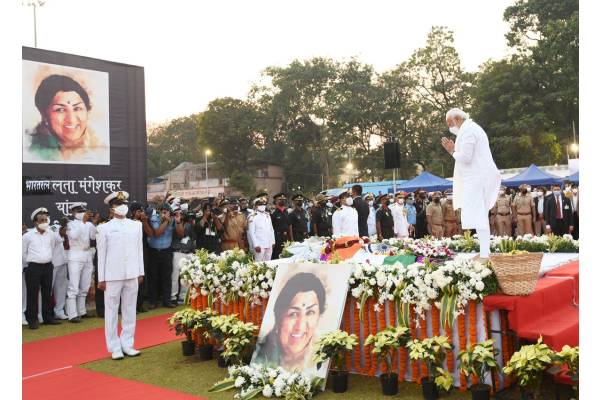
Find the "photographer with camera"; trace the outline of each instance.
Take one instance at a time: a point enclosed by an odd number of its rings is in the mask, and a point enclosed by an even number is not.
[[[194,228],[196,235],[196,249],[205,249],[209,252],[219,254],[220,242],[220,234],[223,229],[223,226],[218,216],[219,209],[213,208],[210,203],[204,203],[202,209],[200,218],[195,225]]]
[[[148,243],[147,238],[153,234],[152,228],[149,224],[149,219],[148,214],[141,203],[135,201],[131,203],[129,208],[130,212],[130,218],[135,221],[138,221],[142,223],[142,233],[143,237],[142,241],[143,245],[143,255],[144,273],[147,275],[149,259],[148,256]],[[147,280],[144,280],[138,287],[136,310],[140,313],[146,312],[148,309],[144,303],[147,293]]]
[[[247,220],[244,214],[241,213],[238,202],[234,200],[233,201],[225,200],[220,204],[224,208],[225,216],[223,223],[223,232],[221,238],[221,251],[231,250],[237,248],[247,251],[248,249],[246,242]]]
[[[175,212],[179,212],[181,214],[184,232],[184,236],[181,238],[176,235],[173,238],[172,244],[173,252],[173,269],[171,279],[171,301],[175,304],[183,303],[187,291],[187,287],[182,287],[179,277],[180,273],[180,262],[183,258],[187,257],[195,251],[196,246],[195,242],[196,238],[191,219],[187,212],[188,208],[187,202],[174,207]]]
[[[153,231],[152,236],[148,237],[149,252],[148,274],[147,274],[150,303],[150,309],[159,307],[161,299],[163,307],[172,308],[176,307],[171,302],[171,280],[173,269],[173,253],[172,244],[173,236],[184,237],[184,232],[181,212],[174,212],[168,203],[163,203],[159,209],[159,213],[153,214],[150,218],[150,225]]]

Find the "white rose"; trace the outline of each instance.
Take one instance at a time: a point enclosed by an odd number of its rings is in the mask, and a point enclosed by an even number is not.
[[[479,291],[483,291],[485,287],[484,283],[481,281],[477,281],[477,283],[475,285],[476,290]]]
[[[262,393],[264,397],[270,398],[273,394],[273,390],[271,386],[267,384],[263,389]]]

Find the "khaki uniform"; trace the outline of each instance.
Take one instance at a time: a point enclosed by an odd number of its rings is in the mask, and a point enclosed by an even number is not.
[[[227,215],[224,222],[224,231],[222,236],[221,251],[230,250],[235,248],[239,248],[244,250],[248,249],[246,242],[246,232],[248,225],[247,220],[244,213],[238,213],[234,216],[230,210]]]
[[[498,209],[497,202],[496,203],[490,211],[489,216],[490,232],[492,236],[498,236],[498,228],[496,218],[497,220],[497,207]]]
[[[512,236],[512,225],[511,210],[510,197],[507,195],[503,195],[498,198],[495,206],[497,210],[496,218],[496,222],[497,230],[499,236]]]
[[[458,234],[462,235],[463,233],[461,218],[461,209],[457,209],[459,210],[455,210],[455,213],[457,221],[457,226]]]
[[[447,200],[442,207],[444,223],[444,237],[451,237],[458,234],[458,226],[457,222],[456,213],[453,207],[452,201]]]
[[[441,204],[436,204],[433,202],[427,206],[426,211],[426,216],[431,218],[431,222],[430,229],[431,235],[437,238],[442,238],[444,233],[444,221],[443,212]]]
[[[517,235],[531,234],[532,235],[534,234],[533,227],[533,217],[532,210],[534,206],[534,201],[530,194],[518,194],[513,201],[513,208],[517,215]]]

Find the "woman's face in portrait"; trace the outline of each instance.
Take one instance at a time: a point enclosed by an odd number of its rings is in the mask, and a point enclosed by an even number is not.
[[[312,339],[318,324],[320,313],[318,297],[314,291],[308,292],[300,292],[293,298],[283,317],[279,333],[279,339],[282,351],[289,357],[301,356]]]
[[[46,112],[47,122],[51,130],[58,138],[61,142],[66,143],[73,142],[79,140],[85,132],[87,127],[88,113],[87,107],[77,92],[73,91],[65,92],[59,91],[55,95]]]

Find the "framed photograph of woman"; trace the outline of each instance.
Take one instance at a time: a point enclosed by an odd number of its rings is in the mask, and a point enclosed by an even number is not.
[[[109,91],[109,73],[60,65],[23,60],[23,163],[76,164],[110,165]]]
[[[251,362],[273,367],[282,367],[291,372],[301,372],[326,379],[328,363],[324,364],[318,370],[313,360],[316,349],[315,344],[320,335],[338,329],[342,319],[348,288],[348,280],[352,271],[352,266],[343,264],[283,264],[278,267],[270,296],[260,329],[257,346]]]

